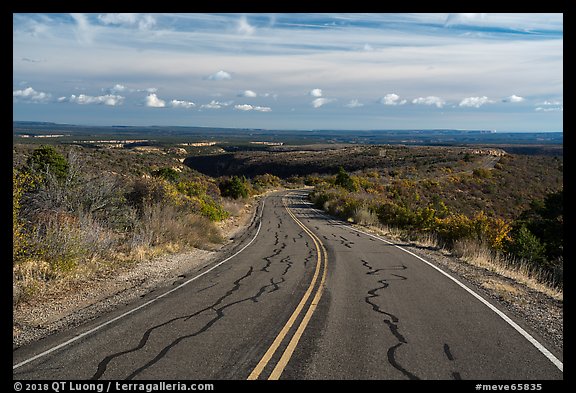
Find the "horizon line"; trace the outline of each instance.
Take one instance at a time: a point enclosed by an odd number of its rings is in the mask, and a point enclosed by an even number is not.
[[[13,123],[26,123],[49,124],[69,126],[94,127],[112,128],[117,127],[145,128],[162,127],[202,128],[209,128],[239,130],[256,130],[279,131],[307,131],[311,132],[318,131],[331,131],[354,132],[396,131],[452,131],[475,132],[504,133],[563,133],[563,130],[514,131],[490,129],[458,128],[401,128],[379,129],[347,129],[317,128],[308,129],[300,128],[288,128],[284,129],[276,128],[248,127],[235,127],[213,126],[181,125],[158,125],[154,124],[146,125],[129,125],[117,124],[103,125],[89,124],[67,123],[61,123],[50,121],[24,120],[13,120]]]

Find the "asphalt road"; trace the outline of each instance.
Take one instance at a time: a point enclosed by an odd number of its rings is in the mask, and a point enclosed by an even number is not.
[[[13,351],[13,378],[54,380],[77,379],[149,380],[232,379],[404,379],[542,380],[563,379],[562,353],[548,351],[536,334],[514,322],[429,263],[382,239],[358,231],[339,221],[332,220],[306,203],[304,191],[288,191],[270,195],[260,205],[252,225],[220,261],[192,272],[169,287],[159,289],[139,300],[72,330],[52,336]]]

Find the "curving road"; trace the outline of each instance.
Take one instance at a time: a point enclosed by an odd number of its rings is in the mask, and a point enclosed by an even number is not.
[[[535,380],[563,379],[562,353],[550,351],[534,333],[526,330],[460,283],[422,259],[383,239],[361,232],[314,209],[306,200],[305,191],[285,191],[270,195],[260,204],[253,224],[223,259],[189,274],[171,287],[158,289],[138,301],[79,327],[13,351],[13,378],[54,380],[77,379],[147,380],[236,379],[413,379]]]

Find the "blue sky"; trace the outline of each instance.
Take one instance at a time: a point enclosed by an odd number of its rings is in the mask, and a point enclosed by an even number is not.
[[[282,129],[494,129],[504,131],[563,131],[563,14],[439,14],[156,14],[13,14],[13,119],[92,125],[169,125]]]

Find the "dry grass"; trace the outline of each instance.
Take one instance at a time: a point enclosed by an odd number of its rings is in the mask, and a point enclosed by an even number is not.
[[[451,255],[456,257],[461,261],[477,267],[482,268],[499,275],[513,280],[541,293],[545,294],[557,300],[563,301],[563,290],[556,287],[539,271],[524,263],[507,259],[503,255],[490,251],[488,247],[477,242],[469,240],[456,241],[452,249],[443,248],[434,234],[420,234],[416,235],[408,233],[404,230],[379,224],[381,225],[369,226],[371,230],[381,235],[394,239],[406,241],[407,240],[416,245],[427,248],[433,248],[446,255]],[[512,290],[504,288],[504,284],[500,284],[502,292],[505,296],[510,296]],[[486,285],[495,287],[496,283],[488,283]]]
[[[436,249],[441,249],[446,253],[447,251],[440,246],[440,242],[437,235],[434,233],[428,232],[423,233],[419,233],[411,236],[410,239],[412,242],[416,242],[419,246],[427,248]]]
[[[207,249],[223,240],[217,227],[205,217],[190,213],[183,213],[173,206],[164,204],[154,204],[146,207],[143,215],[132,232],[119,233],[105,227],[92,217],[85,215],[80,218],[68,215],[46,215],[45,222],[39,222],[29,240],[36,252],[13,265],[13,278],[15,301],[24,301],[54,296],[79,286],[96,277],[104,277],[130,264],[144,261],[165,254],[171,254],[193,248]]]
[[[145,206],[143,215],[135,232],[133,239],[133,247],[142,246],[148,247],[153,246],[173,244],[178,244],[200,248],[210,244],[222,242],[221,237],[216,228],[207,218],[188,212],[183,212],[171,205],[160,203],[157,204]]]
[[[231,216],[238,217],[242,212],[246,204],[246,201],[241,199],[235,200],[237,199],[231,199],[225,198],[222,202],[223,208],[230,213]]]
[[[502,298],[509,301],[521,297],[524,291],[520,290],[517,286],[512,285],[501,280],[488,279],[481,283],[482,287],[483,287],[498,294]]]
[[[563,300],[563,290],[552,285],[542,273],[542,272],[525,263],[513,261],[506,258],[501,254],[490,251],[488,247],[480,243],[469,240],[456,241],[450,253],[461,260],[474,266],[480,267],[504,277],[506,277],[524,285],[529,288],[545,294],[557,300]]]
[[[60,294],[69,292],[80,287],[88,281],[102,275],[107,269],[103,268],[104,262],[99,263],[94,260],[83,264],[68,272],[59,271],[44,260],[38,259],[28,259],[13,266],[13,304],[15,305],[23,301],[33,301],[36,299],[48,299],[56,297]]]
[[[352,218],[354,222],[361,225],[370,226],[378,224],[379,220],[377,214],[367,208],[363,207],[362,208],[358,208],[353,212],[353,216]]]
[[[394,239],[398,240],[402,239],[405,233],[405,232],[395,227],[392,227],[384,224],[378,223],[378,224],[370,226],[368,226],[369,229],[378,234],[384,236]]]

